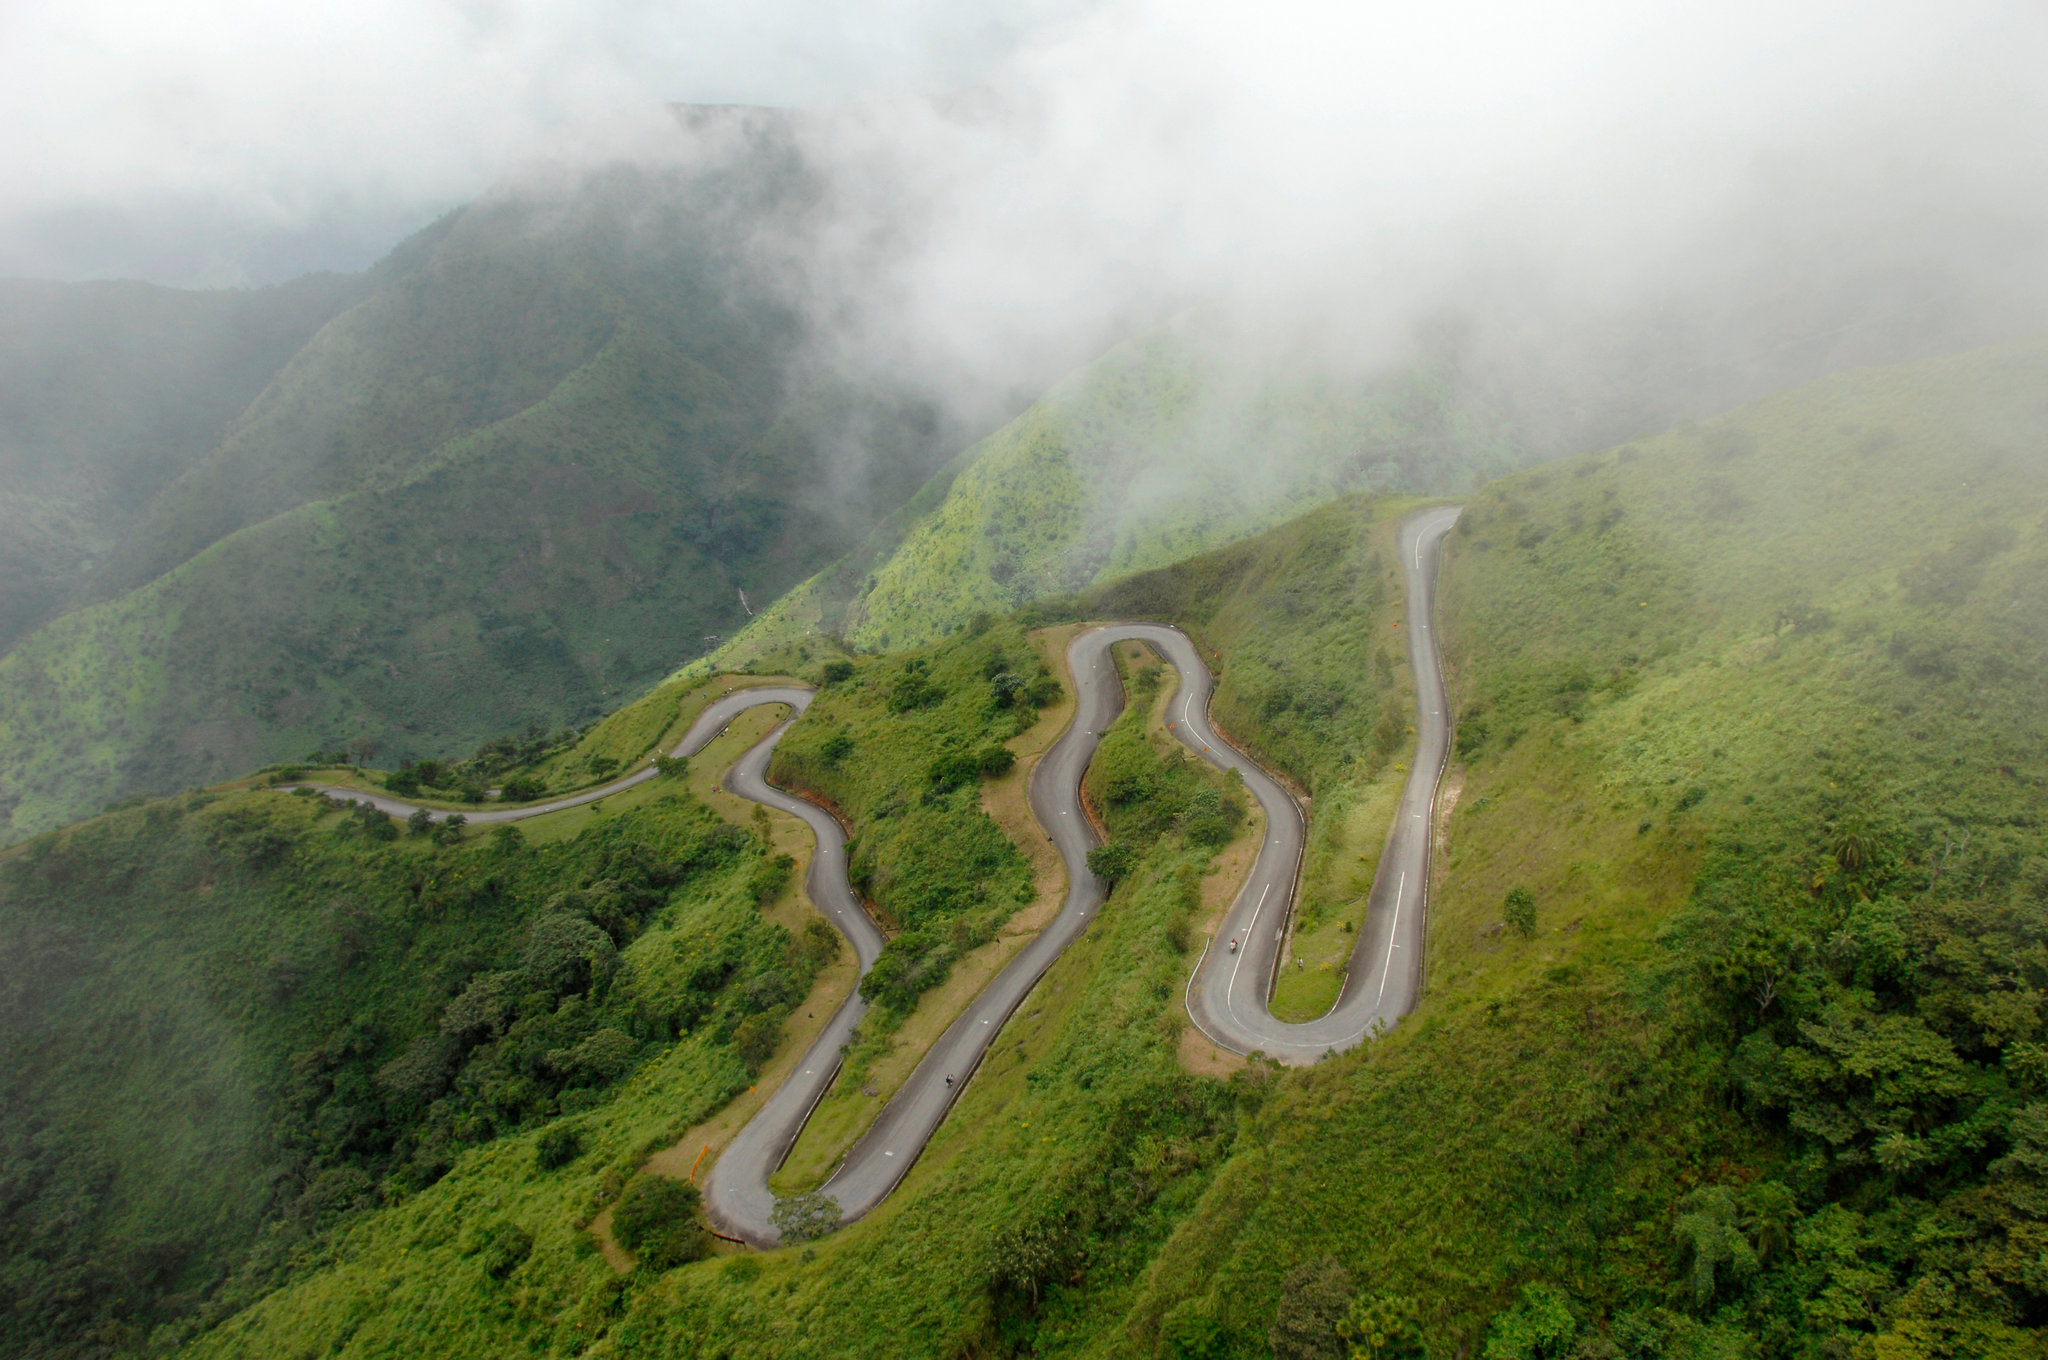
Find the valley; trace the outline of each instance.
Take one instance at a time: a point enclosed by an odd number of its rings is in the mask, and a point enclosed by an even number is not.
[[[1489,481],[1448,511],[1396,496],[1344,494],[1220,548],[963,619],[911,647],[867,652],[808,629],[755,632],[741,673],[688,666],[588,731],[534,745],[487,776],[542,791],[518,803],[394,793],[395,771],[277,770],[130,807],[31,839],[0,858],[0,922],[10,956],[35,962],[5,996],[11,1106],[38,1112],[10,1133],[8,1290],[17,1351],[96,1329],[132,1349],[210,1355],[441,1353],[1257,1355],[1301,1308],[1411,1317],[1429,1352],[1545,1356],[1543,1335],[1679,1356],[1886,1336],[1973,1354],[2028,1356],[2040,897],[2038,609],[2045,487],[2033,427],[2044,352],[2021,345],[1828,378],[1715,419]],[[903,1070],[869,1122],[840,1123],[795,1194],[768,1185],[813,1108],[856,1092],[883,1055]],[[1352,925],[1348,968],[1290,1025],[1269,982],[1298,935]],[[1043,925],[1014,925],[1043,891],[1033,829],[988,804],[1026,747],[1030,812],[1066,868],[1063,904]],[[966,962],[1018,929],[1026,941],[938,1023],[908,1024]],[[123,1173],[105,1159],[141,1118],[167,1133]],[[1227,858],[1246,875],[1220,900],[1210,888]]]

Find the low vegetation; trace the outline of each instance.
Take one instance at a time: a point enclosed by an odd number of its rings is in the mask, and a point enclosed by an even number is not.
[[[70,566],[26,591],[0,587],[0,845],[75,820],[127,795],[164,793],[368,737],[389,760],[450,760],[500,733],[583,726],[740,629],[750,614],[741,591],[763,604],[845,554],[967,440],[931,406],[879,380],[842,381],[799,362],[796,319],[745,243],[770,222],[801,233],[812,187],[801,157],[786,144],[748,164],[565,175],[541,195],[473,204],[417,236],[369,279],[304,291],[349,300],[264,382],[223,384],[242,393],[217,446],[179,452],[176,468],[130,479],[139,503],[88,529],[24,526]],[[35,398],[20,412],[111,439],[126,425]],[[0,526],[44,487],[15,475],[0,454]],[[853,429],[864,439],[858,475],[828,476]],[[296,321],[275,326],[263,350],[306,338]],[[269,307],[240,307],[253,324],[288,300],[275,289]],[[74,496],[51,512],[99,515]],[[187,399],[211,408],[216,395],[193,382]]]
[[[10,1289],[93,1343],[231,1357],[394,1354],[1281,1357],[1358,1355],[1515,1360],[2039,1358],[2048,1302],[2039,1261],[2048,1233],[2048,854],[2039,809],[2048,778],[2048,478],[2037,435],[2048,353],[2026,347],[1828,380],[1713,421],[1499,481],[1473,497],[1450,550],[1442,617],[1460,732],[1422,1009],[1379,1042],[1294,1072],[1252,1062],[1225,1079],[1186,1070],[1180,999],[1231,790],[1144,736],[1144,664],[1089,787],[1117,855],[1109,904],[1011,1021],[895,1197],[833,1232],[827,1204],[804,1201],[789,1250],[699,1259],[686,1211],[644,1216],[639,1163],[746,1084],[758,979],[803,976],[805,939],[760,920],[753,887],[774,863],[754,839],[663,791],[627,840],[707,849],[631,930],[608,929],[604,827],[561,842],[401,836],[389,821],[271,793],[147,805],[34,844],[0,864],[33,1014],[85,1017],[35,1039],[114,1066],[9,1061],[5,1071],[82,1073],[63,1096],[22,1088],[49,1115],[9,1124],[10,1194],[138,1204],[124,1169],[179,1205],[87,1229],[54,1198],[34,1240],[7,1253],[64,1284]],[[977,805],[984,753],[1036,718],[1026,625],[1061,612],[1165,618],[1185,626],[1219,666],[1218,721],[1312,798],[1307,899],[1340,924],[1385,826],[1369,810],[1408,758],[1392,504],[1353,498],[1207,556],[892,656],[807,661],[828,686],[783,744],[775,775],[831,799],[853,827],[858,878],[903,945],[879,1008],[892,1011],[960,940],[1012,910],[1029,876]],[[223,1136],[74,1136],[82,1090],[141,1090],[118,1109],[160,1131],[231,1109],[253,1139],[302,1054],[385,1014],[374,1053],[343,1053],[313,1129],[353,1129],[383,1073],[488,978],[510,972],[547,1002],[488,1042],[539,1056],[481,1141],[461,1141],[432,1183],[404,1181],[398,1140],[346,1153],[376,1198],[348,1210]],[[268,887],[347,853],[286,920],[331,923],[338,882],[392,885],[385,928],[303,1030],[261,1031],[250,982],[211,982],[207,941],[287,938],[248,929]],[[247,1244],[274,1229],[228,1186],[284,1184],[309,1222],[272,1275],[148,1274],[172,1222]],[[632,1029],[640,997],[687,999],[698,959],[736,959],[708,1006],[661,1039]],[[445,863],[452,882],[500,884],[495,895],[417,922],[410,872]],[[639,1046],[609,1079],[555,1077],[607,1026]],[[583,1228],[607,1206],[644,1247],[636,1271],[617,1274]],[[266,869],[267,839],[210,838],[247,815],[293,848]],[[158,1070],[234,1076],[208,1097],[196,1075],[155,1088]],[[383,1121],[417,1147],[437,1125]],[[179,911],[120,905],[147,888]],[[470,950],[460,977],[423,966]]]
[[[722,1103],[773,1048],[781,1021],[839,945],[829,928],[795,935],[758,915],[756,881],[772,861],[757,840],[674,788],[560,842],[531,844],[512,826],[483,837],[408,833],[363,805],[275,793],[203,794],[145,805],[33,841],[0,863],[0,943],[11,960],[0,1041],[7,1119],[0,1131],[0,1185],[5,1187],[0,1353],[48,1355],[131,1348],[205,1327],[325,1259],[362,1214],[418,1196],[465,1162],[531,1132],[539,1139],[522,1164],[549,1173],[574,1164],[596,1140],[575,1121],[607,1105],[648,1063],[689,1072],[682,1108]]]
[[[850,880],[894,930],[861,993],[880,1009],[870,1028],[884,1032],[908,1014],[922,994],[943,982],[957,958],[988,941],[1034,890],[1026,861],[979,805],[980,780],[1005,773],[1015,758],[1001,743],[1036,724],[1040,707],[1058,697],[1059,687],[1013,621],[982,620],[965,634],[927,649],[836,668],[829,683],[777,750],[770,774],[781,785],[811,792],[838,809],[856,833],[849,843]]]
[[[2025,348],[1827,380],[1716,421],[1502,481],[1472,499],[1452,549],[1445,601],[1466,778],[1433,921],[1429,999],[1390,1039],[1292,1078],[1157,1262],[1129,1336],[1173,1355],[1256,1355],[1279,1345],[1276,1317],[1321,1317],[1295,1355],[1328,1353],[1344,1317],[1411,1306],[1430,1356],[2037,1356],[2048,1299],[2034,1265],[2048,1207],[2040,1177],[2042,949],[2048,882],[2039,810],[2048,743],[2037,658],[2048,648],[2048,546],[2039,535],[2048,477],[2037,452],[2042,351]],[[1338,1288],[1304,1267],[1327,1259],[1345,1273]]]

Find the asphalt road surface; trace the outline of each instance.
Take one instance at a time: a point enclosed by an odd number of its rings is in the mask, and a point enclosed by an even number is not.
[[[1247,880],[1189,979],[1185,1003],[1194,1022],[1214,1043],[1240,1053],[1258,1052],[1295,1066],[1356,1045],[1413,1010],[1420,988],[1433,805],[1449,746],[1448,705],[1433,628],[1435,592],[1441,541],[1456,520],[1459,506],[1421,511],[1401,524],[1398,539],[1406,585],[1408,649],[1417,706],[1415,755],[1382,856],[1340,995],[1331,1010],[1316,1020],[1293,1025],[1274,1018],[1268,1005],[1296,896],[1305,831],[1300,810],[1284,789],[1252,761],[1216,736],[1207,717],[1212,681],[1192,643],[1176,630],[1125,626],[1095,634],[1106,642],[1122,636],[1137,636],[1159,648],[1182,676],[1170,710],[1174,735],[1220,768],[1239,770],[1267,816],[1266,837]]]
[[[1114,624],[1080,633],[1068,649],[1078,697],[1074,720],[1032,772],[1030,806],[1067,865],[1069,887],[1059,914],[1000,972],[941,1037],[822,1187],[851,1222],[884,1200],[908,1172],[1011,1014],[1101,909],[1106,888],[1086,867],[1086,853],[1099,844],[1080,806],[1080,783],[1102,732],[1123,709],[1123,693],[1107,650],[1117,641],[1134,638],[1155,646],[1180,675],[1168,713],[1175,736],[1219,768],[1238,770],[1266,813],[1266,837],[1247,881],[1189,980],[1186,1005],[1199,1028],[1220,1046],[1300,1065],[1357,1044],[1412,1009],[1419,989],[1432,807],[1448,749],[1448,708],[1432,626],[1439,547],[1459,508],[1423,510],[1403,523],[1398,534],[1407,586],[1410,661],[1418,701],[1416,754],[1339,1000],[1328,1014],[1304,1025],[1273,1018],[1267,1004],[1295,895],[1305,831],[1298,806],[1277,782],[1214,732],[1207,712],[1214,682],[1192,642],[1179,630],[1152,624]],[[866,1008],[856,991],[835,1013],[789,1077],[723,1151],[705,1178],[704,1202],[713,1224],[759,1248],[778,1246],[769,1181],[837,1074],[843,1049]],[[884,941],[847,884],[844,832],[826,811],[766,783],[773,748],[815,693],[795,686],[735,690],[707,707],[671,754],[694,756],[743,711],[762,704],[787,704],[791,715],[739,759],[725,777],[727,790],[804,819],[817,841],[806,883],[811,901],[848,937],[865,977]],[[532,806],[467,813],[472,825],[514,821],[595,801],[655,776],[651,766],[596,789]],[[392,816],[409,816],[418,805],[340,787],[313,786],[336,796],[366,801]]]

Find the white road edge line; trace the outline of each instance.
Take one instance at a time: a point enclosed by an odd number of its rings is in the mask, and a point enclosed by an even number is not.
[[[1397,939],[1402,906],[1405,895],[1405,869],[1401,874],[1397,889],[1396,908],[1389,936],[1389,944],[1383,969],[1383,974],[1375,1004],[1376,1007],[1383,1002],[1385,988],[1390,970],[1393,942]]]

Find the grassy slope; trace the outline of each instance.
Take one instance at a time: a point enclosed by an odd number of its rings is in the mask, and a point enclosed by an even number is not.
[[[1432,1355],[1476,1348],[1524,1282],[1561,1285],[1580,1323],[1613,1329],[1583,1354],[1866,1354],[1882,1332],[1890,1355],[2033,1354],[2041,1296],[2010,1255],[2030,1234],[2028,1136],[2008,1122],[2040,1079],[2002,1076],[2041,1038],[2028,927],[1956,925],[2047,908],[2038,805],[2048,754],[2038,663],[2048,642],[2040,392],[2048,356],[2037,346],[1829,379],[1691,429],[1500,482],[1472,501],[1444,595],[1467,766],[1432,925],[1431,990],[1420,1013],[1387,1041],[1294,1078],[1154,1268],[1148,1293],[1108,1350],[1189,1347],[1221,1326],[1221,1354],[1260,1354],[1288,1270],[1329,1254],[1367,1291],[1418,1299]],[[1690,1239],[1724,1185],[1732,1215],[1764,1180],[1791,1187],[1798,1210],[1776,1230],[1739,1208],[1748,1251],[1764,1241],[1765,1272],[1744,1278],[1725,1256],[1704,1300],[1689,1291]],[[1826,1072],[1823,1039],[1876,1085],[1843,1074],[1800,1105],[1731,1061],[1746,1035],[1773,1035]],[[1870,1132],[1814,1137],[1847,1113],[1924,1133],[1946,1152],[1873,1166]],[[1879,909],[1933,953],[1910,987],[1860,958],[1887,936],[1863,918]],[[1891,1014],[1883,1034],[1925,1035],[1921,1074],[1849,1034],[1860,1005]],[[1534,890],[1538,933],[1527,942],[1497,928],[1506,889]],[[1786,990],[1759,1016],[1766,978]],[[1977,1133],[1944,1143],[1957,1118]]]
[[[1284,518],[1335,492],[1362,487],[1422,491],[1445,488],[1505,467],[1513,453],[1424,376],[1347,387],[1284,370],[1249,378],[1206,349],[1204,336],[1170,333],[1118,350],[1077,376],[985,444],[955,479],[946,501],[879,570],[848,616],[847,636],[858,645],[884,648],[933,635],[982,609],[999,609],[1191,555]],[[1261,473],[1255,484],[1242,475],[1241,450],[1261,449]]]
[[[371,289],[377,276],[318,275],[262,289],[187,291],[133,282],[56,283],[0,279],[0,650],[75,598],[95,565],[119,547],[122,537],[155,494],[211,448],[234,418],[321,325]]]
[[[667,781],[657,781],[571,835],[489,836],[458,845],[372,834],[379,823],[333,812],[323,800],[259,793],[207,794],[148,804],[34,841],[0,862],[0,927],[9,957],[29,964],[9,975],[4,1001],[6,1247],[0,1353],[50,1355],[136,1347],[157,1327],[159,1346],[242,1307],[283,1280],[346,1256],[349,1226],[376,1203],[401,1204],[452,1166],[447,1200],[479,1165],[532,1167],[531,1133],[557,1113],[581,1109],[585,1156],[545,1185],[550,1202],[588,1204],[607,1166],[625,1167],[743,1086],[748,1068],[734,1048],[735,1027],[764,1007],[777,1016],[802,994],[813,958],[785,962],[792,934],[754,909],[760,850]],[[621,948],[618,965],[587,991],[536,972],[532,922],[561,911],[592,915]],[[509,969],[517,1008],[501,1038],[475,1033],[451,1050],[436,1021],[468,981]],[[625,1050],[587,1061],[563,1056],[601,1030],[626,1034]],[[392,1062],[423,1052],[446,1066],[444,1078],[392,1078]]]
[[[18,645],[25,664],[0,676],[0,710],[22,714],[0,741],[0,842],[63,823],[126,793],[163,791],[365,735],[382,736],[387,757],[448,757],[504,730],[583,724],[743,622],[740,588],[765,603],[861,542],[962,440],[925,404],[870,386],[853,387],[800,361],[800,323],[749,253],[756,229],[807,231],[814,185],[773,132],[691,172],[612,169],[487,197],[377,271],[368,297],[330,322],[290,360],[214,449],[161,491],[78,589],[101,604],[56,619]],[[865,459],[846,457],[847,431],[862,432]]]
[[[1123,346],[1072,377],[1001,431],[969,450],[919,500],[920,517],[835,567],[720,652],[721,664],[742,665],[812,631],[840,634],[862,649],[885,650],[923,643],[962,625],[980,611],[997,612],[1189,556],[1275,524],[1330,496],[1362,488],[1424,492],[1457,487],[1512,466],[1518,456],[1508,435],[1480,411],[1463,409],[1448,384],[1427,373],[1349,383],[1315,375],[1314,363],[1270,363],[1256,373],[1227,355],[1228,344],[1189,318],[1146,341]],[[1259,475],[1245,476],[1243,450],[1260,450]]]
[[[1715,953],[1731,888],[1787,917],[1872,898],[1903,903],[1916,928],[1967,901],[2019,907],[2043,891],[2035,778],[2047,767],[2026,660],[2048,645],[2037,440],[2040,355],[2021,351],[1830,380],[1716,423],[1499,484],[1475,500],[1446,587],[1466,779],[1434,908],[1431,996],[1389,1041],[1301,1074],[1213,1083],[1181,1077],[1174,1059],[1191,898],[1182,869],[1203,863],[1167,836],[1022,1015],[900,1194],[870,1219],[815,1248],[631,1279],[595,1314],[567,1235],[500,1286],[437,1258],[414,1263],[415,1220],[365,1219],[348,1268],[314,1274],[208,1342],[217,1353],[576,1350],[599,1329],[598,1354],[950,1354],[962,1349],[1259,1355],[1289,1268],[1329,1252],[1365,1291],[1417,1297],[1434,1353],[1474,1352],[1523,1282],[1555,1281],[1581,1322],[1631,1314],[1628,1354],[1744,1354],[1745,1334],[1797,1355],[1805,1319],[1841,1326],[1850,1355],[1882,1324],[1926,1354],[2032,1353],[1992,1310],[1942,1322],[1940,1255],[1911,1242],[1957,1242],[1956,1194],[2020,1140],[2005,1125],[1912,1186],[1870,1181],[1867,1132],[1836,1162],[1731,1093],[1727,1069],[1765,948]],[[1384,537],[1396,506],[1336,506],[1090,606],[1178,618],[1223,657],[1218,711],[1237,734],[1316,792],[1318,821],[1383,755],[1382,611],[1356,603],[1391,582]],[[1678,1209],[1696,1188],[1776,1179],[1796,1189],[1795,1244],[1775,1248],[1766,1288],[1713,1272],[1706,1307],[1689,1308]],[[1997,1004],[2015,1092],[2027,1091],[2040,1016],[2023,1002],[2042,981],[2020,964],[2020,1004]],[[1883,868],[1840,872],[1841,788],[1852,788]],[[1503,892],[1516,883],[1535,890],[1539,933],[1527,942],[1496,930]],[[511,1161],[478,1169],[466,1193],[537,1207]],[[459,1219],[438,1186],[416,1201],[446,1235]],[[1927,956],[1982,956],[1953,932],[1927,937]],[[1970,1288],[2021,1289],[2010,1255]],[[2013,989],[1979,978],[1954,1014]],[[372,1280],[414,1302],[371,1311]],[[1808,970],[1836,956],[1816,943],[1791,952]],[[1984,1073],[1983,1035],[1957,1051]]]

